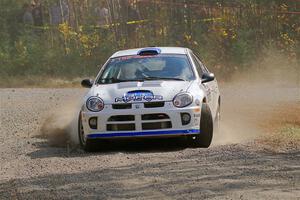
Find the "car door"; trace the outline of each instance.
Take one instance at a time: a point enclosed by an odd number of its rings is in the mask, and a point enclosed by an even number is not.
[[[201,83],[206,90],[207,96],[207,101],[211,110],[213,118],[214,117],[216,116],[216,114],[218,106],[217,87],[217,83],[216,80],[205,83]],[[201,78],[204,73],[210,73],[206,67],[200,60],[196,55],[193,55],[197,69],[198,73],[201,72],[199,75]]]
[[[207,83],[210,89],[211,89],[212,101],[212,110],[213,110],[212,112],[214,117],[216,116],[219,104],[219,92],[217,80],[216,79],[212,81]],[[211,73],[204,64],[202,64],[205,69],[206,74],[207,73]]]

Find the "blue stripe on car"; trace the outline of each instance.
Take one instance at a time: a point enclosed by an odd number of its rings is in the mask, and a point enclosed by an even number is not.
[[[121,137],[146,136],[152,136],[167,135],[186,134],[199,134],[200,132],[200,130],[196,129],[191,129],[187,130],[179,130],[161,131],[152,131],[134,132],[124,132],[106,133],[99,133],[88,135],[87,134],[87,138],[93,139],[98,138],[104,138],[117,137]]]

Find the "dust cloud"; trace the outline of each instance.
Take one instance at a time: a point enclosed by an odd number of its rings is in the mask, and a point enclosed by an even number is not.
[[[80,103],[75,101],[67,103],[62,107],[55,109],[48,113],[48,117],[45,120],[41,127],[40,131],[40,135],[44,138],[48,140],[49,145],[57,147],[65,147],[68,145],[74,145],[78,144],[77,131],[77,122],[80,109]]]
[[[219,82],[222,96],[221,121],[221,125],[219,133],[215,135],[214,142],[215,145],[245,142],[270,133],[265,128],[270,122],[272,126],[276,125],[269,120],[276,111],[281,110],[284,116],[288,116],[288,112],[292,112],[299,107],[300,97],[300,67],[298,62],[291,62],[288,58],[283,56],[276,52],[268,52],[268,56],[263,60],[257,63],[252,67],[241,73],[235,73],[229,82]],[[288,106],[295,109],[284,109]]]

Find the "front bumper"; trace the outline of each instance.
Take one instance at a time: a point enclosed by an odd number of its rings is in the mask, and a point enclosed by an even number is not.
[[[146,108],[143,103],[132,104],[131,109],[114,109],[112,105],[106,105],[102,111],[96,113],[88,111],[82,111],[81,116],[84,133],[86,138],[90,139],[105,138],[124,138],[159,137],[171,137],[178,136],[195,135],[200,133],[200,106],[191,106],[184,108],[175,108],[172,102],[164,102],[164,106],[156,108]],[[189,124],[182,124],[182,113],[188,113],[191,118]],[[90,118],[97,118],[97,128],[91,128],[89,122]]]

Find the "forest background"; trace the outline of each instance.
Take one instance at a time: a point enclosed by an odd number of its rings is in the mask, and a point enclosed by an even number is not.
[[[136,0],[36,0],[32,1],[24,0],[0,0],[0,87],[7,87],[41,85],[49,80],[55,80],[55,85],[76,80],[83,77],[94,77],[106,60],[113,52],[122,49],[150,46],[182,46],[190,48],[198,54],[211,71],[215,72],[221,80],[229,80],[233,73],[250,70],[259,70],[263,65],[259,65],[271,54],[276,57],[279,55],[285,59],[285,64],[299,68],[300,64],[300,0],[294,0]]]

